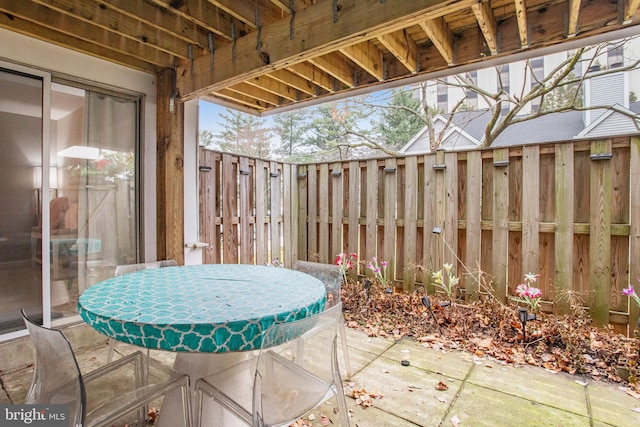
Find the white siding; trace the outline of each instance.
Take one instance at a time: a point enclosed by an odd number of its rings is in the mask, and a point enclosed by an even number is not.
[[[613,135],[629,134],[638,132],[634,124],[632,119],[624,115],[614,112],[595,127],[592,131],[585,135],[587,137],[609,137]]]

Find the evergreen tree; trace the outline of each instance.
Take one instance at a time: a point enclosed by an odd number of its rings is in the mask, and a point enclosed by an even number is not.
[[[214,140],[223,152],[224,151],[261,158],[268,158],[271,153],[270,140],[272,131],[264,126],[264,121],[251,115],[236,111],[226,109],[226,113],[219,114],[223,120],[221,132],[214,135]]]
[[[354,140],[356,135],[366,133],[359,129],[360,122],[367,116],[361,107],[359,107],[352,103],[332,102],[318,106],[315,117],[312,122],[312,130],[311,135],[308,140],[309,144],[320,150],[328,150],[336,148],[339,145],[348,145]]]
[[[308,132],[311,128],[311,119],[312,113],[307,109],[302,109],[276,115],[273,117],[274,125],[273,129],[280,139],[280,144],[276,151],[277,154],[283,158],[290,159],[304,147]]]
[[[388,105],[382,108],[380,115],[380,120],[374,124],[376,131],[380,133],[383,142],[390,147],[395,148],[401,148],[423,128],[425,124],[422,111],[423,111],[420,100],[414,96],[413,92],[403,87],[392,90],[392,98]]]

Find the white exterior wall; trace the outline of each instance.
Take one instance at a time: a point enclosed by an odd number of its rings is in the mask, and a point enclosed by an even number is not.
[[[520,61],[509,64],[509,92],[512,97],[514,96],[520,98],[530,92],[531,84],[531,77],[526,66],[526,61]],[[527,114],[531,113],[531,103],[527,103],[520,112],[520,114]]]
[[[478,86],[491,92],[494,92],[497,88],[498,81],[497,78],[497,73],[495,67],[491,67],[487,68],[481,69],[477,71],[477,82]],[[482,96],[478,96],[478,109],[485,109],[489,107],[489,105]]]
[[[558,53],[551,54],[543,57],[544,61],[544,74],[547,75],[551,72],[564,61],[567,59],[567,52],[560,52]]]
[[[143,116],[142,151],[144,157],[143,184],[144,205],[143,207],[145,260],[156,260],[156,253],[156,115],[156,79],[153,75],[134,70],[102,60],[0,28],[0,60],[49,72],[54,76],[63,76],[71,80],[75,79],[99,86],[111,87],[115,90],[144,94]]]
[[[465,95],[465,91],[461,88],[453,86],[449,86],[447,89],[448,106],[449,112]],[[456,82],[455,78],[453,76],[447,77],[447,81],[455,84]]]

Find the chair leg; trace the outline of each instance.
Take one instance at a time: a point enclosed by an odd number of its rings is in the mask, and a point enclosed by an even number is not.
[[[344,357],[345,363],[345,367],[347,375],[347,378],[351,378],[353,374],[351,368],[349,356],[348,351],[346,336],[346,331],[345,327],[344,322],[339,322],[339,333],[341,338],[342,352]]]
[[[109,344],[107,358],[107,363],[111,363],[115,349],[115,346],[116,340],[112,338],[109,339]]]

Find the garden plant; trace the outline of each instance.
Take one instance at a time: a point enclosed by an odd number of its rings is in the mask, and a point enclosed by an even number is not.
[[[593,325],[581,296],[574,292],[567,293],[571,314],[559,315],[543,311],[541,306],[542,292],[534,285],[540,276],[532,273],[525,275],[524,282],[514,287],[514,294],[507,303],[499,301],[489,293],[483,292],[478,300],[465,302],[454,297],[463,293],[450,265],[430,275],[437,292],[429,296],[434,316],[430,316],[422,300],[426,294],[423,286],[410,293],[395,291],[389,294],[388,287],[393,285],[382,266],[384,261],[374,260],[378,263],[363,262],[375,275],[346,280],[342,288],[342,298],[347,326],[364,331],[371,336],[381,336],[393,339],[410,338],[423,346],[443,350],[459,350],[471,352],[475,356],[497,359],[506,364],[526,364],[539,366],[554,372],[565,372],[587,378],[625,383],[631,391],[640,397],[640,386],[637,380],[640,370],[638,366],[640,340],[617,333],[610,327],[597,328]],[[517,311],[524,307],[538,316],[527,324],[527,333],[524,337]],[[492,279],[487,273],[480,271],[473,274],[484,284],[483,288],[492,289]],[[622,291],[640,305],[640,301],[632,286]],[[628,375],[620,375],[619,366],[626,366]],[[447,307],[451,301],[456,301],[454,309]]]

